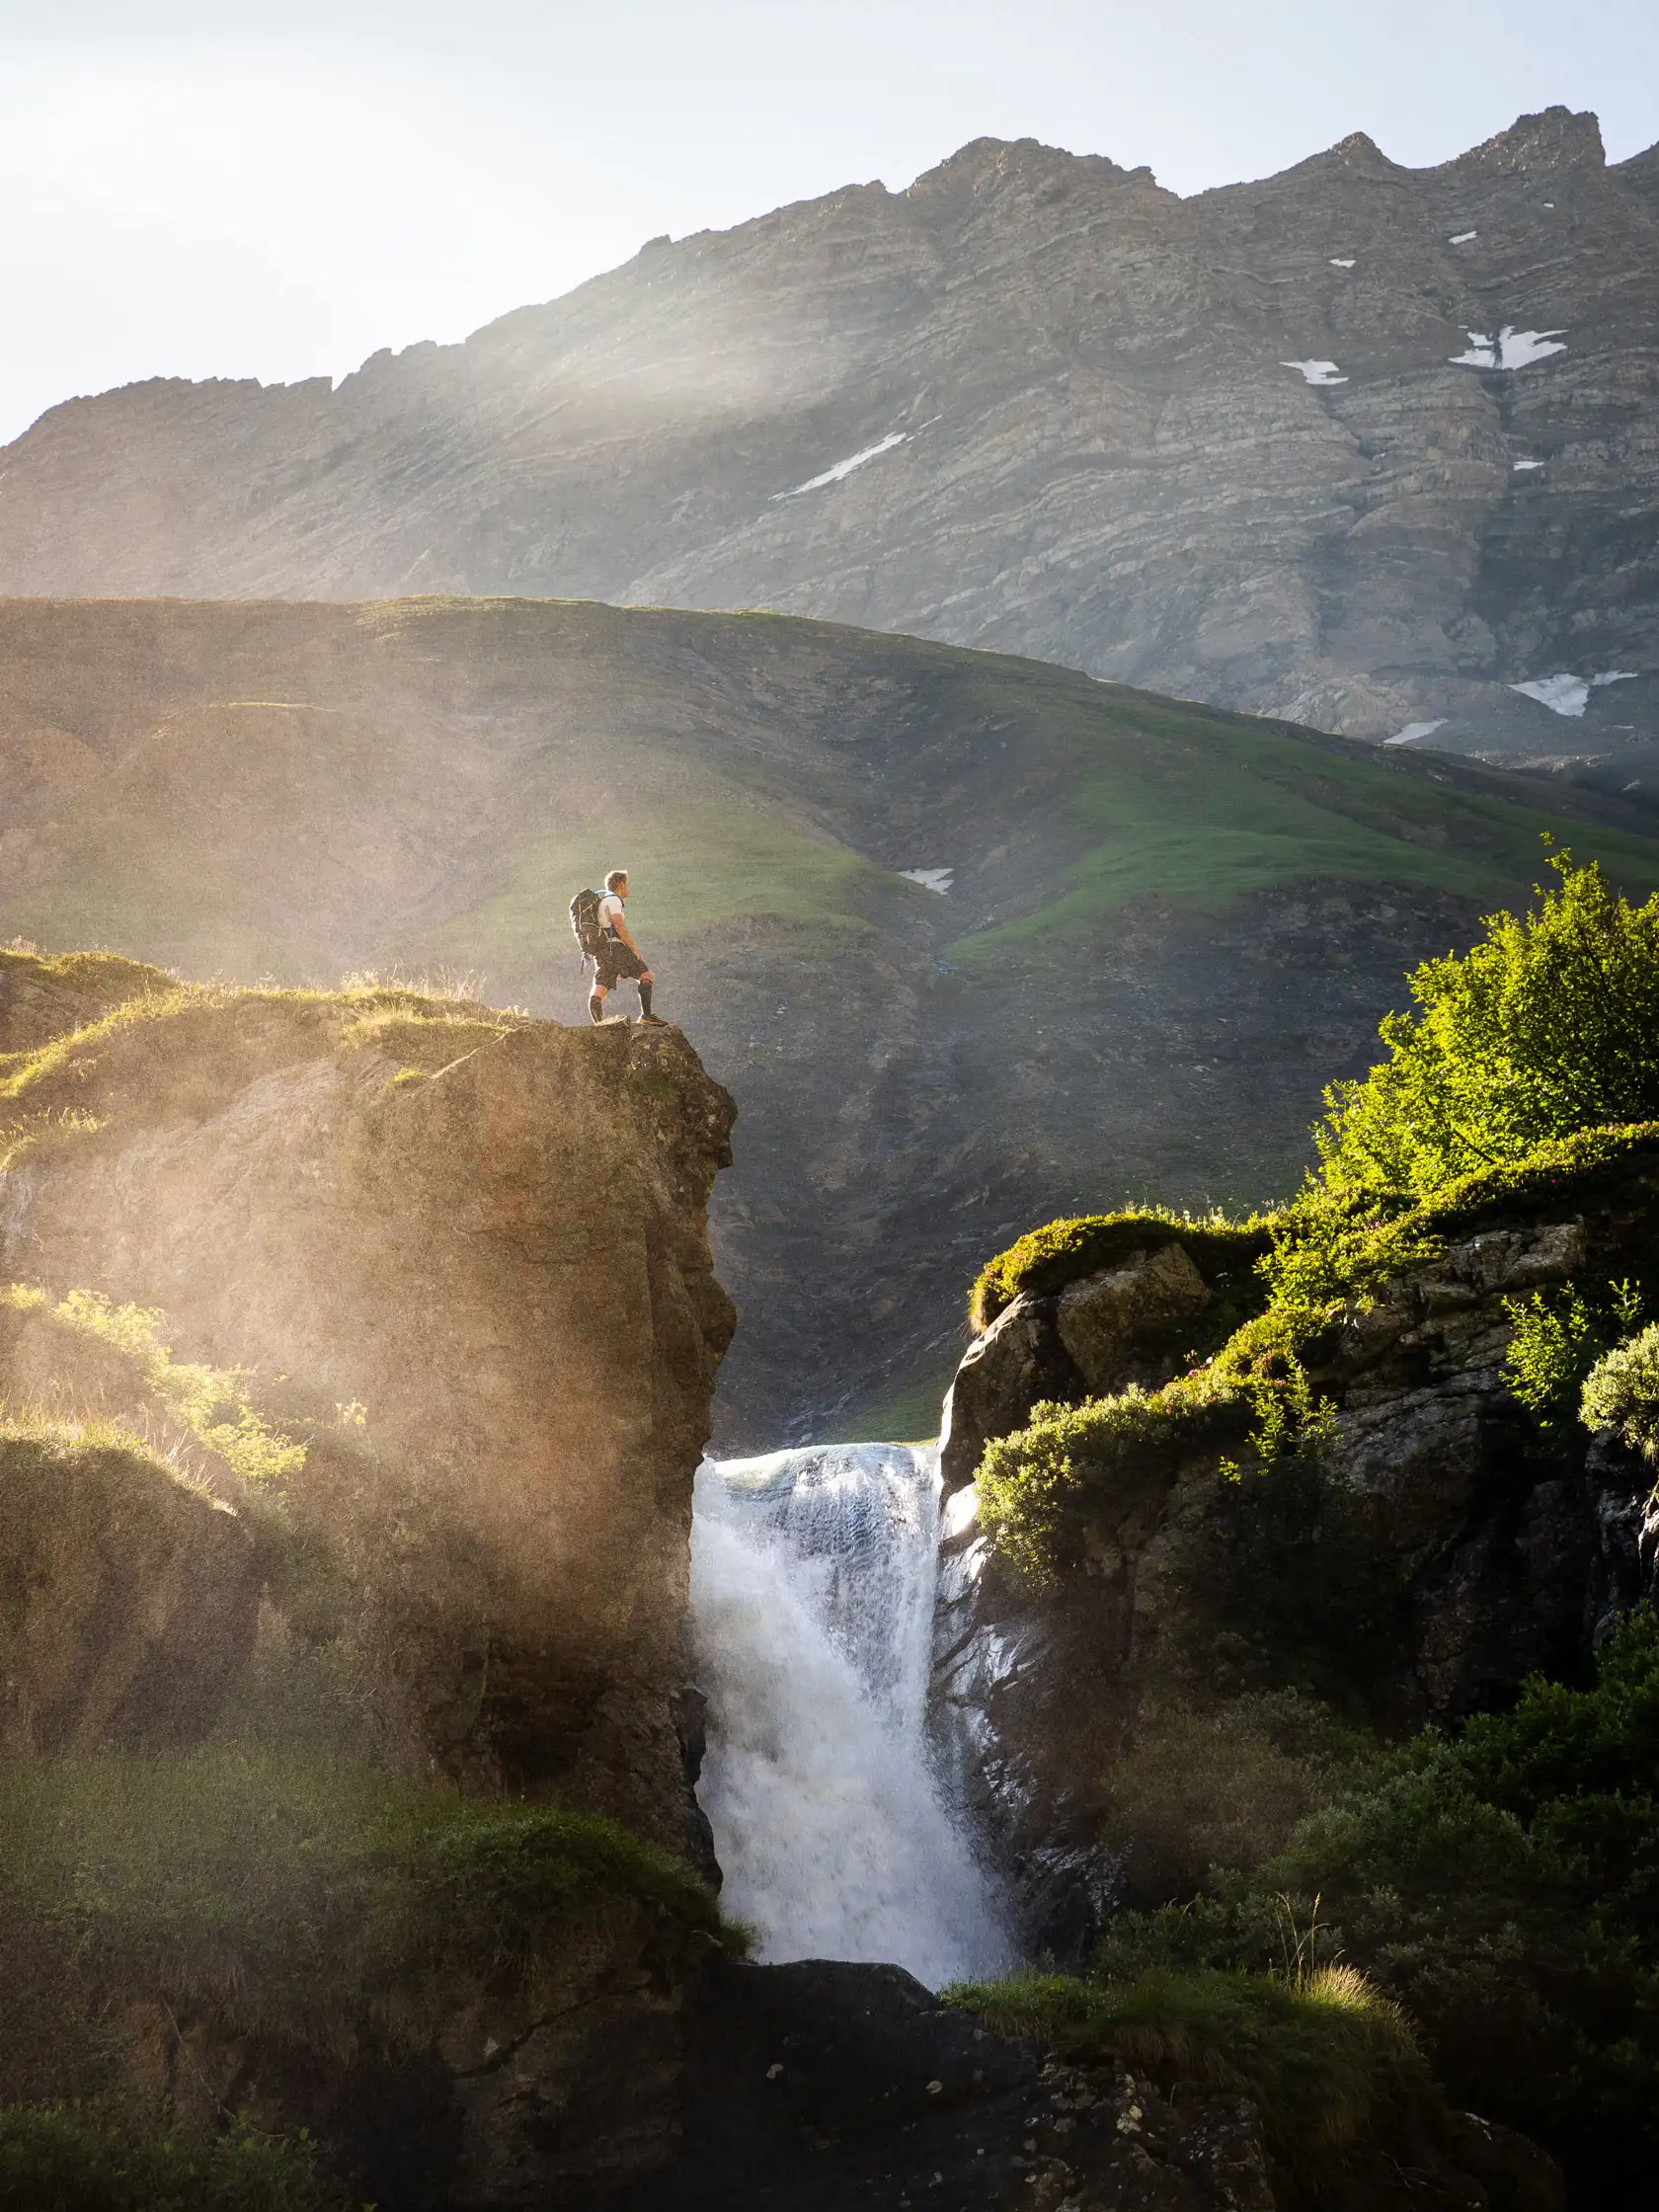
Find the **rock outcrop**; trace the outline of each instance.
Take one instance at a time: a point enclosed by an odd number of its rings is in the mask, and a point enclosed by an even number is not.
[[[572,1030],[404,991],[310,994],[177,988],[156,989],[7,1063],[1,1198],[0,1398],[28,1414],[0,1432],[0,1753],[8,1763],[112,1749],[163,1751],[200,1740],[259,1643],[263,1666],[310,1649],[347,1655],[356,1710],[382,1761],[447,1798],[533,1800],[611,1820],[718,1881],[708,1829],[692,1794],[702,1724],[684,1648],[691,1488],[734,1312],[712,1270],[705,1210],[735,1112],[679,1035],[614,1023]],[[718,1945],[703,1918],[629,1882],[619,1873],[546,1957],[476,1959],[449,1976],[410,1966],[402,1992],[344,1989],[332,2020],[260,1989],[271,1962],[249,1964],[240,2005],[171,1987],[168,1954],[87,1966],[126,2080],[211,2121],[231,2110],[277,2128],[312,2127],[364,2193],[417,2208],[595,2202],[672,2157],[679,2130],[685,1995]],[[13,955],[7,978],[26,1028],[63,983],[49,965]],[[530,1932],[562,1906],[558,1885],[524,1905]],[[139,1427],[168,1461],[119,1441]]]
[[[733,1309],[714,1277],[703,1219],[714,1171],[727,1157],[733,1108],[676,1033],[421,1017],[443,1009],[265,994],[179,994],[136,1001],[123,1021],[79,1032],[17,1101],[37,1129],[0,1181],[0,1274],[58,1295],[80,1291],[164,1314],[172,1347],[224,1371],[252,1369],[348,1417],[313,1427],[308,1468],[292,1480],[295,1514],[343,1547],[386,1618],[388,1721],[409,1759],[484,1786],[549,1787],[681,1848],[701,1833],[678,1742],[691,1485]],[[71,1379],[58,1409],[78,1411]]]
[[[959,1511],[948,1547],[936,1646],[936,1695],[978,1805],[1013,1875],[1031,1942],[1079,1957],[1112,1904],[1118,1870],[1098,1842],[1108,1771],[1142,1698],[1169,1691],[1222,1697],[1283,1681],[1284,1650],[1302,1637],[1332,1651],[1343,1695],[1387,1729],[1403,1730],[1503,1704],[1529,1673],[1577,1681],[1620,1616],[1659,1587],[1659,1519],[1650,1466],[1610,1434],[1590,1439],[1569,1414],[1542,1432],[1516,1399],[1502,1362],[1515,1325],[1506,1302],[1573,1289],[1606,1304],[1610,1284],[1646,1268],[1659,1238],[1659,1152],[1642,1148],[1521,1200],[1496,1196],[1431,1258],[1400,1270],[1305,1354],[1309,1383],[1336,1411],[1320,1483],[1288,1499],[1271,1542],[1239,1519],[1242,1491],[1222,1462],[1242,1450],[1242,1432],[1179,1424],[1078,1501],[1077,1569],[1038,1592],[991,1555],[971,1515]],[[961,1373],[972,1382],[1016,1307],[1025,1307],[1026,1376],[1053,1376],[1065,1295],[1015,1301],[971,1351]],[[1013,1367],[995,1420],[1004,1436],[1024,1425]],[[1162,1325],[1169,1373],[1192,1318],[1184,1313]],[[1080,1299],[1131,1276],[1129,1265],[1079,1283]],[[1108,1390],[1140,1380],[1125,1363],[1106,1375]]]
[[[0,592],[359,598],[422,591],[776,608],[1037,656],[1109,677],[1365,736],[1535,758],[1652,739],[1656,654],[1654,377],[1659,322],[1653,153],[1609,169],[1594,117],[1551,107],[1440,167],[1410,171],[1359,133],[1276,177],[1180,199],[1143,170],[1020,141],[977,140],[902,192],[857,185],[722,232],[663,242],[560,300],[508,315],[460,345],[379,353],[338,386],[156,380],[54,408],[6,451],[0,501]],[[31,723],[25,772],[74,769],[73,718]]]

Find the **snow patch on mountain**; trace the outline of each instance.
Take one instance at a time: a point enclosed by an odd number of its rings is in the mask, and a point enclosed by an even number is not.
[[[955,869],[948,868],[913,868],[897,871],[901,876],[940,895],[947,895],[950,891]]]
[[[1412,722],[1402,727],[1399,731],[1383,740],[1383,744],[1390,747],[1416,743],[1431,736],[1446,725],[1447,717],[1432,720]]]
[[[1299,371],[1309,386],[1325,388],[1347,382],[1348,378],[1339,371],[1336,361],[1318,359],[1285,360],[1279,364]]]
[[[1492,335],[1469,331],[1470,349],[1451,358],[1454,364],[1488,369],[1517,370],[1552,355],[1566,351],[1561,332],[1520,331],[1507,325]]]
[[[797,497],[841,481],[876,457],[909,441],[912,434],[895,432],[868,447],[839,461],[822,473],[787,491],[772,495],[773,501]]]

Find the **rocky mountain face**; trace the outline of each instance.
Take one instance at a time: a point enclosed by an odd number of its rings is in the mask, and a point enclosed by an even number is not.
[[[421,592],[573,595],[696,607],[763,606],[1039,657],[1111,678],[1360,736],[1527,759],[1638,750],[1653,738],[1658,656],[1659,197],[1653,151],[1610,169],[1592,117],[1554,108],[1433,170],[1404,170],[1359,135],[1276,177],[1180,199],[1143,171],[1022,142],[977,141],[901,193],[860,185],[717,234],[651,242],[634,261],[558,301],[510,314],[460,345],[377,355],[340,385],[156,381],[52,409],[0,459],[0,592],[355,598]]]
[[[493,997],[583,1024],[586,984],[565,911],[575,889],[629,864],[633,928],[659,969],[658,1002],[743,1103],[736,1163],[713,1197],[715,1241],[743,1322],[722,1385],[721,1442],[762,1448],[825,1434],[925,1435],[963,1343],[959,1284],[1029,1221],[1143,1194],[1198,1205],[1277,1197],[1301,1179],[1307,1123],[1324,1080],[1364,1066],[1408,963],[1463,940],[1481,908],[1527,896],[1546,826],[1636,893],[1659,883],[1659,847],[1627,805],[1564,789],[1548,815],[1525,780],[1174,703],[1038,665],[807,622],[510,601],[407,601],[368,606],[17,601],[0,606],[0,929],[52,949],[99,943],[196,975],[331,986],[347,971],[482,973]],[[8,1018],[18,1047],[137,988],[118,960],[12,968]],[[586,1173],[601,1202],[603,1146]]]
[[[1266,1548],[1238,1523],[1240,1438],[1189,1425],[1136,1453],[1083,1502],[1079,1569],[1037,1591],[988,1551],[969,1485],[987,1440],[1024,1429],[1038,1400],[1065,1401],[1167,1382],[1192,1358],[1185,1348],[1238,1284],[1219,1275],[1216,1255],[1171,1225],[1149,1223],[1110,1264],[1009,1304],[968,1351],[947,1403],[942,1451],[946,1482],[958,1495],[936,1636],[935,1696],[989,1832],[999,1840],[1033,1945],[1081,1955],[1117,1896],[1122,1868],[1098,1841],[1112,1767],[1138,1704],[1164,1694],[1232,1697],[1272,1681],[1276,1637],[1342,1650],[1340,1694],[1390,1731],[1451,1722],[1503,1703],[1530,1673],[1577,1681],[1619,1618],[1659,1588],[1659,1504],[1648,1463],[1610,1433],[1591,1437],[1569,1418],[1542,1431],[1516,1400],[1502,1363],[1515,1325],[1509,1303],[1574,1286],[1594,1302],[1632,1265],[1646,1265],[1659,1227],[1659,1153],[1649,1145],[1526,1196],[1493,1196],[1328,1332],[1306,1364],[1313,1389],[1338,1410],[1326,1458],[1332,1488],[1286,1497],[1287,1525]],[[1217,1611],[1218,1578],[1253,1577],[1246,1605]]]

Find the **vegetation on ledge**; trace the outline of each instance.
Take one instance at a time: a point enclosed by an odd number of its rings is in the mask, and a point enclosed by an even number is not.
[[[1423,1011],[1383,1023],[1391,1054],[1364,1082],[1333,1087],[1318,1132],[1323,1167],[1287,1208],[1237,1224],[1142,1212],[1059,1222],[1034,1231],[987,1265],[974,1288],[974,1315],[981,1326],[1023,1289],[1049,1294],[1136,1249],[1178,1239],[1202,1271],[1229,1290],[1228,1320],[1243,1303],[1226,1274],[1250,1264],[1259,1305],[1202,1365],[1155,1391],[1137,1389],[1077,1406],[1038,1405],[1027,1427],[988,1446],[979,1470],[984,1527],[998,1551],[1038,1582],[1078,1563],[1079,1520],[1090,1499],[1141,1474],[1165,1478],[1200,1453],[1240,1450],[1262,1470],[1318,1457],[1332,1413],[1310,1384],[1304,1359],[1404,1273],[1430,1265],[1453,1241],[1526,1218],[1542,1202],[1566,1217],[1659,1166],[1659,894],[1638,910],[1609,893],[1594,863],[1578,869],[1564,853],[1552,861],[1562,879],[1532,915],[1490,917],[1488,939],[1466,957],[1427,963],[1412,979]],[[1649,1280],[1659,1288],[1659,1239],[1633,1254],[1631,1280],[1607,1289],[1607,1319],[1580,1328],[1565,1374],[1573,1401],[1592,1364],[1631,1322]]]
[[[722,1923],[714,1895],[683,1862],[607,1821],[543,1804],[440,1795],[322,1752],[234,1743],[160,1759],[107,1754],[83,1766],[23,1768],[0,1777],[0,1850],[10,1898],[60,1944],[82,1986],[107,2000],[139,1995],[209,2014],[231,2033],[269,2031],[317,2051],[347,2056],[360,2039],[420,2049],[446,2004],[503,1981],[511,1987],[560,1975],[569,1959],[617,1913],[645,1909],[741,1950],[744,1937]]]
[[[1647,1609],[1631,1615],[1601,1654],[1596,1685],[1583,1691],[1534,1679],[1511,1713],[1476,1717],[1455,1738],[1431,1729],[1392,1751],[1374,1753],[1277,1847],[1252,1864],[1216,1869],[1161,1909],[1120,1914],[1100,1946],[1095,1967],[1110,1985],[1160,1973],[1259,1972],[1282,1961],[1286,1907],[1309,1931],[1310,1957],[1356,1964],[1403,2007],[1420,2031],[1425,2052],[1452,2100],[1544,2140],[1569,2161],[1586,2204],[1634,2202],[1659,2154],[1659,1617]],[[1211,1790],[1229,1787],[1224,1762],[1211,1762]]]
[[[1431,2135],[1445,2107],[1400,2009],[1353,1967],[1328,1963],[1274,1973],[1153,1966],[1129,1979],[1021,1974],[998,1982],[956,1985],[945,2001],[1011,2035],[1029,2036],[1073,2064],[1118,2059],[1149,2075],[1166,2094],[1188,2085],[1248,2095],[1260,2110],[1267,2147],[1303,2196],[1339,2195],[1352,2155],[1382,2145],[1393,2155]]]

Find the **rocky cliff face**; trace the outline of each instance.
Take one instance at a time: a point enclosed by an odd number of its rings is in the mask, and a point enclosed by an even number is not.
[[[1275,1532],[1246,1519],[1224,1463],[1240,1443],[1191,1428],[1137,1454],[1080,1505],[1079,1570],[1037,1592],[989,1554],[964,1494],[955,1514],[938,1627],[936,1694],[985,1816],[1013,1873],[1031,1940],[1076,1956],[1112,1904],[1119,1869],[1098,1839],[1111,1766],[1140,1701],[1166,1693],[1224,1697],[1286,1680],[1303,1681],[1315,1648],[1342,1697],[1387,1728],[1407,1729],[1502,1704],[1530,1672],[1574,1681],[1620,1615],[1655,1591],[1659,1522],[1650,1466],[1609,1435],[1592,1439],[1569,1418],[1541,1432],[1515,1398],[1502,1363],[1515,1324],[1505,1302],[1575,1286],[1593,1299],[1650,1261],[1659,1221],[1659,1154],[1649,1148],[1522,1202],[1493,1200],[1320,1341],[1306,1363],[1311,1385],[1337,1409],[1325,1486],[1286,1492]],[[969,1351],[946,1410],[947,1482],[968,1483],[985,1440],[1023,1428],[1038,1397],[1069,1399],[1168,1378],[1194,1357],[1187,1349],[1225,1291],[1213,1252],[1149,1224],[1141,1247],[1048,1295],[1018,1297]]]
[[[732,1107],[677,1036],[445,1018],[431,1003],[176,992],[74,1035],[14,1076],[12,1161],[0,1183],[0,1273],[59,1300],[74,1292],[160,1313],[171,1349],[224,1373],[250,1369],[310,1411],[307,1466],[291,1477],[296,1515],[340,1547],[382,1620],[389,1725],[407,1760],[485,1786],[547,1787],[707,1858],[683,1762],[684,1620],[691,1485],[733,1310],[713,1276],[703,1217],[715,1169],[727,1155]],[[39,1340],[52,1313],[36,1306],[13,1333],[10,1390],[65,1413],[125,1412],[107,1374]]]
[[[1120,679],[1379,740],[1412,730],[1445,747],[1527,757],[1612,750],[1653,734],[1655,425],[1659,289],[1652,153],[1607,168],[1594,118],[1552,108],[1435,170],[1406,171],[1359,135],[1277,177],[1181,200],[1142,171],[1022,142],[977,141],[901,193],[857,186],[721,233],[661,242],[562,300],[510,315],[459,346],[377,355],[339,386],[156,381],[53,410],[7,451],[0,493],[0,592],[357,597],[422,591],[565,594],[695,606],[768,606],[1038,656]]]
[[[348,1667],[354,1710],[386,1763],[438,1793],[602,1815],[719,1879],[693,1793],[702,1713],[683,1651],[691,1490],[733,1314],[708,1251],[706,1200],[728,1152],[734,1107],[677,1034],[556,1026],[395,990],[337,995],[182,989],[126,967],[123,981],[160,987],[119,1003],[114,963],[50,963],[12,953],[4,968],[6,1033],[31,1045],[0,1061],[0,1758],[7,1764],[198,1743],[257,1651],[267,1672],[315,1647]],[[364,2190],[416,2207],[594,2200],[672,2156],[678,2133],[684,1997],[714,1946],[708,1929],[651,1892],[650,1880],[589,1910],[539,1958],[533,1932],[566,1892],[530,1896],[527,1965],[483,1956],[437,1975],[417,1915],[399,1997],[368,1987],[289,2003],[256,1954],[215,1999],[163,1942],[137,1962],[89,1950],[88,1981],[125,2080],[212,2125],[228,2110],[320,2132]],[[512,1884],[507,1838],[487,1879]]]

